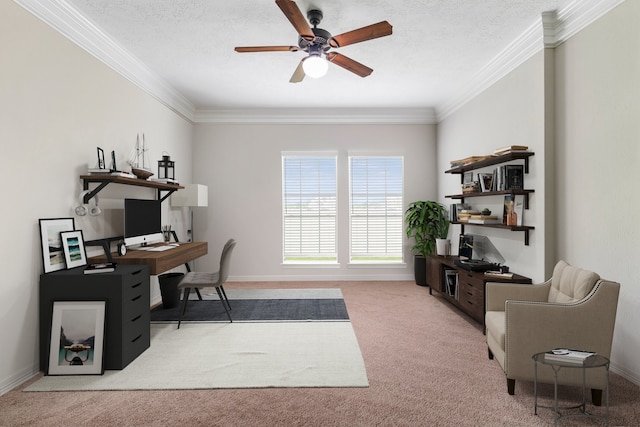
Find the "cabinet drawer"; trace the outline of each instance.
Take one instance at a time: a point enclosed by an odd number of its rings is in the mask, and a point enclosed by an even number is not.
[[[459,296],[459,302],[464,311],[468,313],[471,316],[479,320],[483,319],[484,313],[484,305],[482,299],[461,290]]]
[[[459,270],[459,280],[465,283],[481,292],[484,292],[484,282],[483,278],[480,278],[476,275],[479,273],[474,273],[466,271]]]
[[[130,299],[126,299],[121,303],[123,304],[122,309],[123,322],[125,322],[132,318],[137,316],[141,314],[146,311],[150,310],[149,304],[149,299],[144,297],[142,294],[140,294]]]
[[[138,280],[134,281],[129,281],[123,284],[123,300],[125,301],[130,300],[134,298],[139,295],[144,295],[149,293],[149,282],[144,280]]]
[[[145,314],[141,314],[131,319],[125,320],[125,328],[123,328],[123,344],[126,345],[136,340],[137,337],[142,336],[148,336],[150,333],[150,324],[149,313]]]
[[[459,280],[460,292],[461,294],[464,293],[469,295],[481,301],[483,300],[484,293],[483,289],[477,287],[465,280]]]

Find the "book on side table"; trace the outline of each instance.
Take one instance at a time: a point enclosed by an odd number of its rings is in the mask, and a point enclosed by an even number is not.
[[[100,263],[90,264],[84,269],[84,274],[94,274],[111,272],[115,271],[116,264],[112,262],[105,263]]]
[[[585,363],[589,358],[595,357],[596,353],[587,351],[579,350],[566,349],[558,348],[545,353],[545,360],[552,362],[556,361],[581,365]]]

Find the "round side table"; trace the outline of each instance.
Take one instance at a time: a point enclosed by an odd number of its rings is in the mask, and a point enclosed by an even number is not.
[[[534,413],[536,416],[538,407],[553,410],[554,412],[554,425],[557,425],[559,420],[563,418],[574,417],[584,417],[605,418],[607,427],[609,424],[609,370],[610,362],[608,358],[598,354],[586,359],[584,363],[579,363],[545,359],[546,352],[541,352],[533,355],[532,358],[534,362]],[[606,415],[597,415],[591,414],[586,411],[586,370],[593,368],[604,368],[606,372],[605,397],[606,411]],[[577,369],[582,369],[582,401],[579,405],[558,407],[558,373],[562,368]],[[550,366],[554,373],[554,401],[552,406],[538,405],[537,396],[537,373],[539,365],[545,365]],[[561,415],[559,409],[579,409],[578,413]]]

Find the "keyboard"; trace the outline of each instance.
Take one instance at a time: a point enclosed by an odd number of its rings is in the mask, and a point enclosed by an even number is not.
[[[173,245],[162,245],[164,246],[161,246],[153,247],[146,250],[150,251],[163,251],[175,248],[177,246]]]

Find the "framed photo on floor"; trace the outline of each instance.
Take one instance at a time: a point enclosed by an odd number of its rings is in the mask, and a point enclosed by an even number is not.
[[[48,375],[100,375],[104,373],[104,345],[105,323],[106,301],[54,301],[52,317]]]
[[[66,264],[60,234],[61,232],[72,231],[75,229],[74,218],[55,218],[53,219],[40,219],[39,221],[44,273],[47,273],[65,269]]]
[[[86,252],[83,239],[83,235],[81,230],[74,231],[69,231],[60,233],[66,265],[67,268],[73,268],[83,266],[87,264]]]

